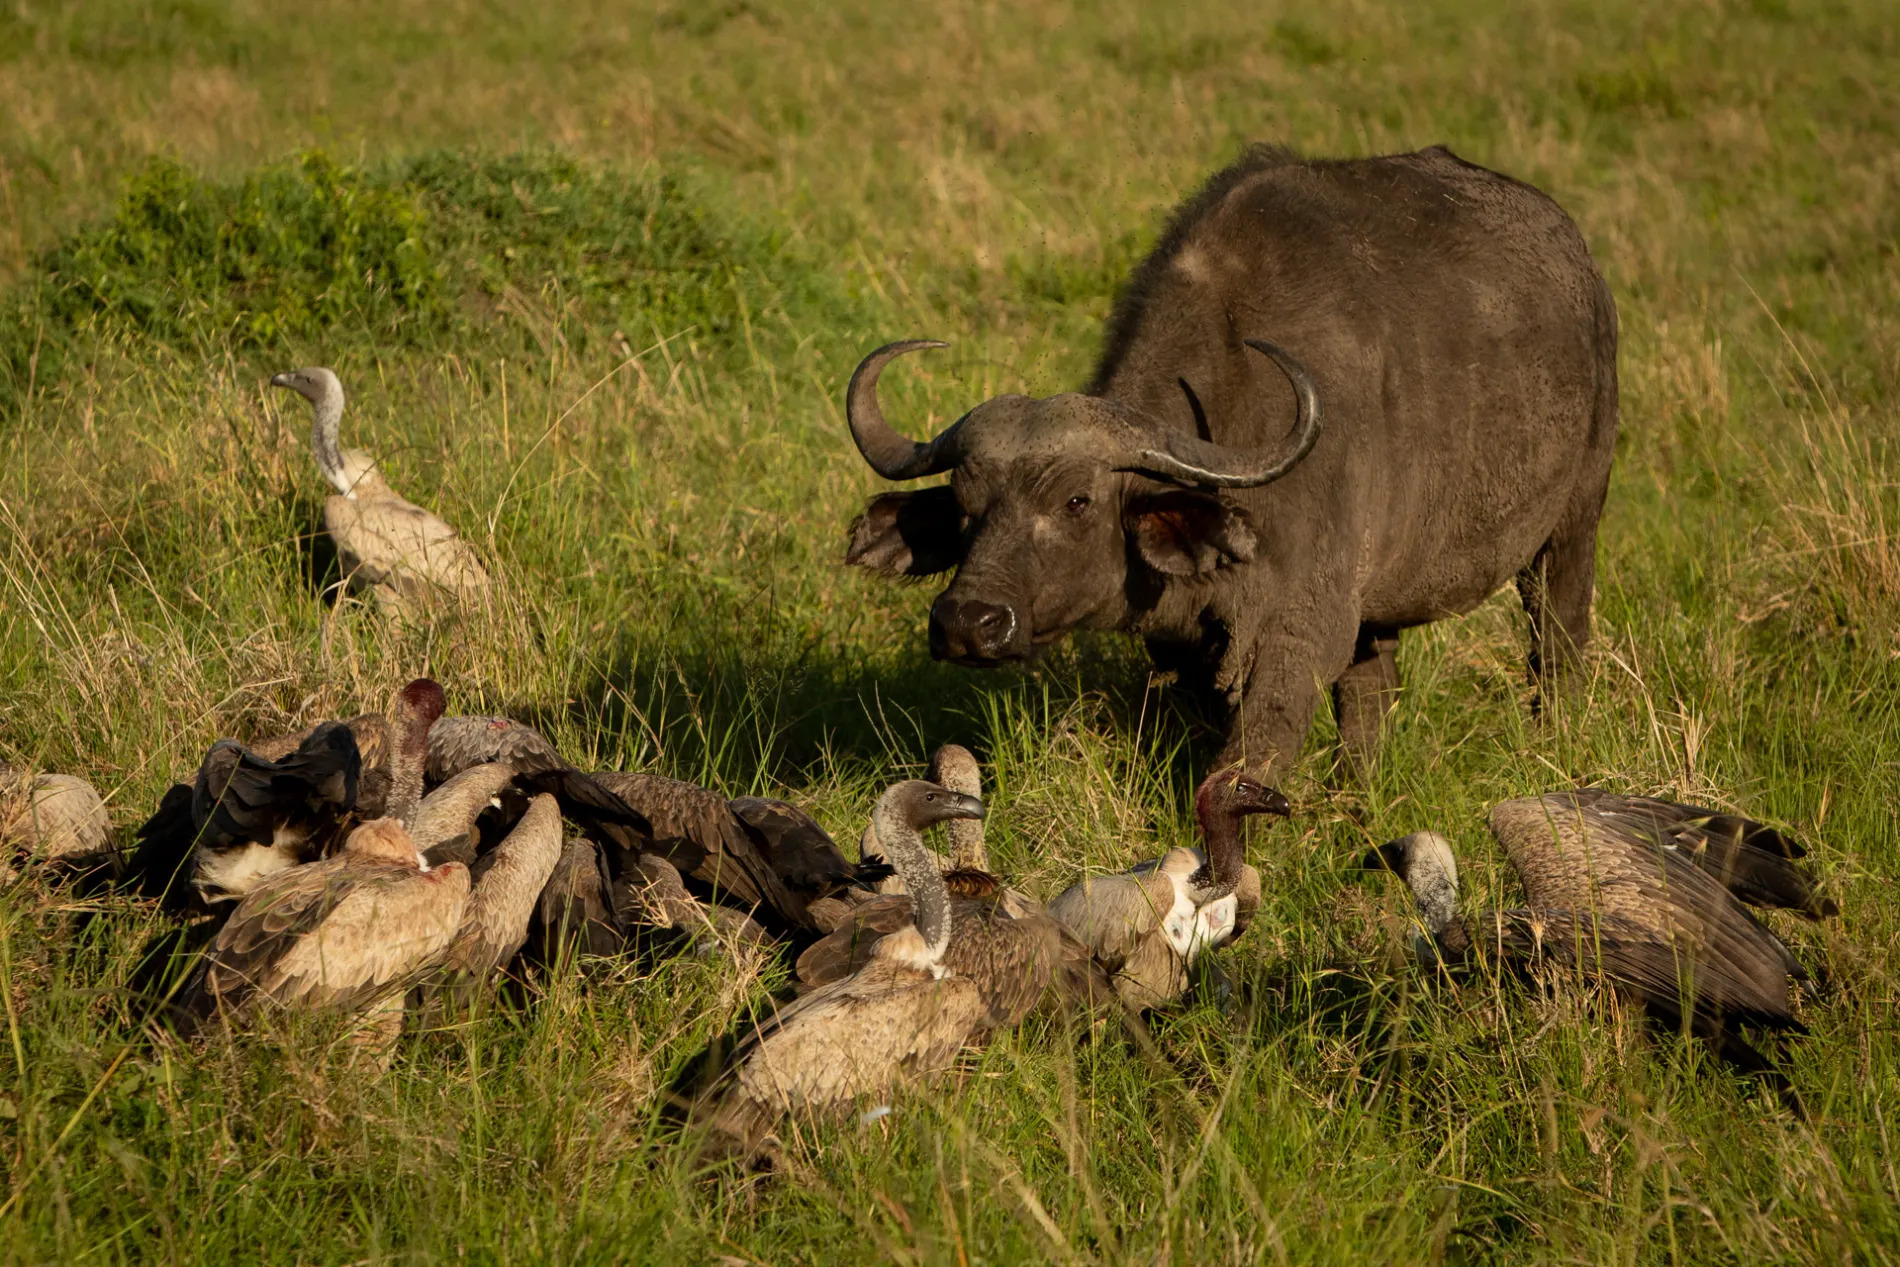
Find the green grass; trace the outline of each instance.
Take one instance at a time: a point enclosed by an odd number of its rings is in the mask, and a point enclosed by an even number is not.
[[[1406,695],[1372,784],[1350,795],[1326,789],[1323,721],[1287,787],[1301,814],[1254,836],[1267,909],[1227,960],[1242,986],[1233,1016],[1201,1003],[1156,1021],[1158,1057],[1042,1025],[1008,1036],[876,1129],[827,1132],[791,1181],[762,1189],[696,1178],[658,1115],[657,1088],[762,993],[774,969],[701,958],[596,967],[459,1031],[410,1038],[381,1077],[354,1068],[322,1040],[167,1052],[134,1042],[121,989],[152,915],[26,882],[0,895],[0,1252],[12,1260],[530,1261],[1441,1261],[1795,1262],[1900,1259],[1894,787],[1900,739],[1900,551],[1892,539],[1900,367],[1900,34],[1885,3],[1369,2],[1343,6],[1036,4],[413,5],[316,0],[289,19],[253,0],[24,0],[0,16],[0,759],[89,776],[128,830],[211,741],[358,711],[420,671],[441,678],[456,709],[506,709],[546,727],[574,760],[791,795],[853,838],[879,785],[954,739],[986,758],[1002,864],[1032,893],[1188,838],[1186,798],[1209,743],[1121,638],[1078,641],[1030,676],[978,675],[931,664],[922,645],[928,589],[878,585],[839,566],[843,527],[875,482],[848,445],[837,402],[856,357],[891,336],[936,334],[956,347],[892,376],[893,411],[919,432],[991,393],[1079,384],[1115,286],[1177,200],[1251,139],[1361,154],[1439,142],[1547,188],[1574,213],[1614,286],[1623,320],[1624,431],[1602,539],[1597,642],[1587,682],[1546,722],[1529,716],[1521,617],[1506,598],[1405,641]],[[1432,824],[1458,840],[1474,901],[1510,896],[1482,811],[1498,797],[1577,781],[1719,800],[1792,826],[1843,903],[1838,924],[1789,934],[1832,983],[1792,1061],[1814,1121],[1798,1125],[1693,1048],[1597,1006],[1508,984],[1439,985],[1404,966],[1404,897],[1351,867],[1366,843]],[[337,367],[351,393],[345,440],[375,452],[398,488],[460,526],[501,580],[491,614],[402,631],[321,596],[335,565],[313,539],[322,495],[301,403],[263,386],[271,371],[315,361]]]

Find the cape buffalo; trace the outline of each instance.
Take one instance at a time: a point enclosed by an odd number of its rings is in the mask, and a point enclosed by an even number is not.
[[[887,480],[951,473],[949,485],[875,496],[852,528],[847,561],[893,577],[957,572],[930,610],[932,655],[974,667],[1021,660],[1075,629],[1121,628],[1144,636],[1158,665],[1212,691],[1233,710],[1223,760],[1273,768],[1297,755],[1323,684],[1332,683],[1345,756],[1367,761],[1398,683],[1394,654],[1401,629],[1469,611],[1515,575],[1531,623],[1531,675],[1541,683],[1572,660],[1588,639],[1597,534],[1617,432],[1616,315],[1611,295],[1573,221],[1538,189],[1461,160],[1444,148],[1358,160],[1306,161],[1278,148],[1255,147],[1181,207],[1117,301],[1093,379],[1083,393],[989,399],[929,442],[910,442],[885,423],[875,388],[892,357],[942,343],[911,340],[877,349],[860,364],[847,391],[847,419],[862,457]]]

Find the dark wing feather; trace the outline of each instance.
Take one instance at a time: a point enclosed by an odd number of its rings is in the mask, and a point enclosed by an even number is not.
[[[1787,979],[1807,976],[1790,951],[1715,877],[1683,850],[1670,847],[1646,827],[1627,818],[1601,815],[1565,793],[1504,802],[1492,809],[1492,827],[1509,855],[1534,909],[1575,909],[1605,913],[1648,928],[1664,942],[1693,946],[1698,959],[1722,960],[1757,980],[1763,988],[1785,988]]]
[[[1739,962],[1696,946],[1684,939],[1672,941],[1646,925],[1611,914],[1558,910],[1513,910],[1489,913],[1474,920],[1473,935],[1487,945],[1532,962],[1548,959],[1602,979],[1635,997],[1667,1024],[1679,1026],[1686,1004],[1694,1032],[1713,1036],[1726,1022],[1805,1032],[1791,1011],[1785,976],[1760,973],[1759,956],[1749,955]]]
[[[1604,829],[1677,851],[1722,883],[1733,895],[1753,905],[1793,910],[1811,920],[1838,914],[1838,904],[1816,892],[1812,877],[1796,863],[1808,853],[1804,847],[1766,824],[1726,812],[1652,798],[1619,795],[1602,789],[1581,789],[1574,792],[1551,794],[1550,799],[1573,805],[1602,824]]]
[[[554,963],[568,942],[575,942],[582,953],[610,956],[621,948],[624,935],[609,898],[610,884],[598,846],[587,840],[570,840],[538,899],[530,943],[530,956],[543,963]]]
[[[807,921],[804,901],[790,889],[744,823],[732,811],[725,798],[708,789],[658,775],[605,772],[593,777],[649,818],[657,853],[684,852],[683,845],[695,846],[704,853],[695,865],[680,868],[683,876],[711,889],[713,895],[750,908],[760,908],[761,914],[782,926],[804,927]]]
[[[517,774],[517,783],[530,792],[554,795],[564,816],[590,834],[609,843],[629,855],[660,851],[672,861],[674,854],[660,848],[655,841],[653,827],[648,817],[596,778],[565,766]],[[688,848],[680,861],[689,868],[700,861],[696,850]]]
[[[954,902],[951,939],[942,961],[945,968],[976,983],[990,1012],[989,1025],[996,1028],[1014,1026],[1043,1002],[1053,987],[1076,992],[1085,1005],[1113,998],[1113,987],[1105,973],[1090,974],[1075,958],[1080,945],[1059,921],[1040,911],[1021,918],[1010,918],[995,900],[965,900]],[[1084,949],[1082,959],[1093,961]]]
[[[829,834],[804,811],[782,800],[758,797],[740,797],[727,802],[731,812],[747,828],[785,882],[808,901],[831,895],[845,887],[867,884],[858,867],[847,860]],[[890,874],[890,869],[880,861],[865,870]]]
[[[869,962],[872,949],[881,938],[912,923],[914,917],[911,898],[904,893],[872,898],[856,906],[842,925],[807,948],[796,960],[795,974],[800,993],[849,977]]]
[[[387,722],[381,713],[367,713],[355,716],[342,723],[349,728],[356,739],[364,771],[382,766],[386,744]],[[246,745],[252,755],[264,760],[278,761],[292,754],[313,735],[318,727],[314,726],[303,731],[256,740]]]
[[[173,784],[165,793],[156,811],[136,831],[137,844],[131,859],[130,878],[140,896],[159,899],[167,910],[182,909],[190,895],[190,888],[186,881],[190,871],[190,855],[199,834],[193,811],[194,790],[191,784]]]
[[[309,830],[333,825],[354,807],[362,763],[354,736],[344,723],[326,723],[316,728],[292,755],[276,762],[259,759],[232,740],[220,740],[208,753],[193,790],[193,815],[200,829],[202,843],[217,848],[245,842],[270,844],[279,828],[289,825]]]

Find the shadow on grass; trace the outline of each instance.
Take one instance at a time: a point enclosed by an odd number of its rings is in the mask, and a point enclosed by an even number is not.
[[[1219,748],[1224,733],[1217,714],[1184,690],[1153,687],[1142,644],[1130,637],[1099,635],[1071,641],[1031,666],[985,672],[934,662],[920,645],[904,648],[894,658],[872,659],[849,653],[838,638],[797,631],[759,611],[722,611],[717,602],[694,614],[680,609],[621,632],[610,653],[572,699],[555,709],[523,704],[523,719],[538,724],[563,720],[602,736],[623,736],[630,752],[646,744],[663,750],[670,769],[687,774],[723,772],[738,782],[803,784],[825,769],[887,771],[948,742],[962,743],[989,761],[1000,719],[1015,715],[1056,717],[1085,700],[1100,705],[1099,722],[1119,740],[1140,733],[1143,748],[1161,762],[1159,771],[1186,797]],[[689,638],[668,640],[666,631],[695,630]]]

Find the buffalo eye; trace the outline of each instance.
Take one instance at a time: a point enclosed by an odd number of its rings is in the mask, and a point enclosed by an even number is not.
[[[1085,495],[1079,495],[1070,498],[1066,504],[1066,509],[1069,514],[1079,516],[1091,505],[1091,498]]]

